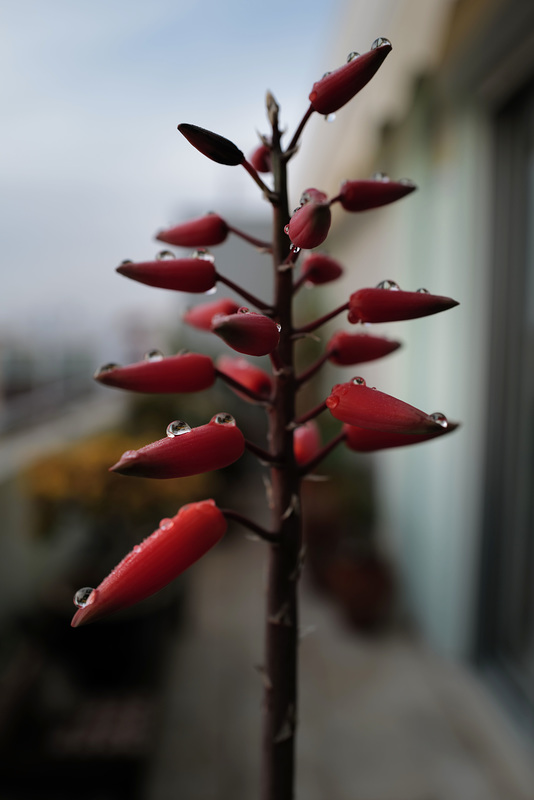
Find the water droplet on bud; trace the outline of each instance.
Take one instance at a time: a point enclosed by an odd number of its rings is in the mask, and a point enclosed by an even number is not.
[[[277,330],[280,332],[282,328],[281,324],[280,323],[276,323]]]
[[[160,530],[168,530],[173,524],[173,520],[169,518],[164,518],[160,521],[159,526]]]
[[[376,288],[381,289],[395,291],[400,291],[400,287],[395,281],[389,280],[383,280],[378,284]]]
[[[207,295],[213,295],[217,292],[217,288],[218,287],[214,286],[208,290],[203,294]]]
[[[347,63],[349,63],[355,59],[356,58],[360,56],[360,53],[356,52],[357,51],[352,51],[348,54],[347,59]]]
[[[352,384],[362,386],[366,386],[366,382],[364,378],[360,377],[355,377],[351,380]]]
[[[152,362],[155,361],[159,361],[163,360],[164,356],[162,352],[158,349],[154,349],[147,352],[144,356],[144,360]]]
[[[85,587],[78,590],[75,594],[73,600],[75,606],[79,608],[84,608],[87,604],[87,602],[94,589],[90,587]]]
[[[327,71],[322,75],[322,79],[326,78],[327,76],[331,74],[331,71]]]
[[[444,428],[448,428],[448,421],[446,417],[443,413],[439,412],[435,412],[430,415],[430,418],[435,422]]]
[[[192,256],[194,258],[206,261],[214,262],[215,260],[214,255],[207,249],[201,248],[196,250],[195,250]]]
[[[429,290],[423,287],[416,289],[417,294],[418,293],[427,294],[430,294]]]
[[[158,260],[164,260],[175,259],[175,254],[168,250],[163,250],[159,252],[158,252],[156,256],[157,261]]]
[[[331,113],[329,114],[324,116],[324,120],[329,123],[331,123],[335,121],[336,117],[335,113]]]
[[[120,368],[119,364],[113,362],[109,362],[100,367],[95,374],[95,377],[98,377],[103,374],[114,371],[116,369]]]
[[[372,175],[372,179],[376,181],[385,182],[389,182],[390,180],[389,176],[385,173],[378,171],[380,172],[376,172]]]
[[[237,314],[238,313],[242,314],[246,314],[250,313],[250,311],[248,307],[244,307],[245,306],[238,308]]]
[[[410,187],[415,187],[416,184],[410,179],[406,178],[402,178],[397,182],[405,186]]]
[[[284,232],[287,236],[289,233],[289,225],[286,225],[284,228]]]
[[[226,412],[222,412],[215,415],[214,420],[216,424],[226,425],[228,424],[235,425],[235,420],[233,416]]]
[[[191,431],[191,428],[185,421],[176,420],[168,424],[166,429],[166,433],[167,437],[172,438],[186,433]]]
[[[293,255],[297,255],[301,252],[301,248],[295,245],[292,245],[291,248],[291,252]]]
[[[121,265],[126,265],[134,263],[131,259],[124,259],[121,263]]]
[[[383,37],[378,37],[378,38],[374,40],[371,46],[371,50],[373,50],[386,45],[391,47],[391,43],[387,38]]]

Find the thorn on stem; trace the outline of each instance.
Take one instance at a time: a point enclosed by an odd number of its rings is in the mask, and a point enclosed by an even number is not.
[[[273,744],[279,744],[289,739],[294,735],[296,719],[295,708],[294,704],[290,704],[287,709],[284,720],[277,734],[273,739]]]

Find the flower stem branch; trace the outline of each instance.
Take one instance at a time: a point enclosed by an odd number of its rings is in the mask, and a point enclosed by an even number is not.
[[[260,188],[265,196],[269,201],[269,202],[274,203],[277,199],[275,192],[266,185],[263,181],[254,167],[245,159],[242,163],[242,165],[251,176]]]
[[[272,312],[272,307],[244,289],[240,286],[226,277],[217,272],[216,277],[217,281],[224,284],[240,295],[242,297],[248,302],[265,312]]]
[[[265,406],[269,405],[269,400],[265,397],[248,388],[248,387],[215,367],[215,375],[225,382],[237,392],[245,395],[255,402]]]
[[[255,237],[231,225],[227,224],[228,230],[247,242],[251,244],[259,250],[266,253],[272,253],[272,246],[270,242],[266,242]]]
[[[330,355],[328,350],[318,359],[306,370],[299,376],[297,378],[297,383],[300,387],[306,382],[312,378],[328,359]]]
[[[313,419],[321,413],[327,408],[326,401],[324,401],[317,406],[313,408],[305,414],[295,419],[293,423],[291,423],[293,426],[302,424],[312,419]]]
[[[286,162],[293,156],[296,151],[299,139],[307,122],[310,118],[314,111],[313,105],[312,107],[311,103],[299,124],[291,141],[287,148],[286,153]]]
[[[235,521],[246,527],[262,539],[274,544],[279,540],[277,535],[266,530],[261,526],[239,512],[231,509],[220,509],[221,513],[227,518]]]
[[[349,309],[349,303],[346,303],[321,317],[302,327],[295,329],[295,334],[297,335],[313,331],[341,313]]]
[[[342,432],[333,439],[324,447],[309,461],[301,466],[300,472],[303,477],[310,473],[313,469],[333,451],[338,445],[346,439],[346,434]]]
[[[245,446],[247,450],[257,456],[260,461],[270,465],[279,465],[281,462],[280,458],[265,450],[259,446],[249,440],[245,440]]]

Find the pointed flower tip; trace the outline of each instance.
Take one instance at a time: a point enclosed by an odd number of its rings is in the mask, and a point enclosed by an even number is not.
[[[160,231],[156,236],[157,240],[171,245],[183,247],[208,247],[223,243],[227,238],[229,231],[227,223],[217,213],[209,213],[201,217],[190,220],[166,230]]]
[[[452,298],[432,294],[426,289],[422,288],[415,291],[402,291],[394,281],[384,280],[377,287],[361,289],[351,295],[349,301],[349,310],[348,319],[350,323],[367,322],[372,323],[408,320],[435,314],[452,308],[460,304]]]
[[[227,525],[225,517],[212,499],[190,504],[182,507],[175,517],[162,520],[158,529],[130,552],[94,590],[79,590],[74,598],[78,609],[71,622],[71,627],[77,627],[100,618],[108,614],[131,606],[157,592],[206,554],[224,535]]]
[[[163,251],[156,260],[147,262],[125,262],[117,268],[117,272],[135,281],[157,288],[194,293],[204,293],[214,288],[216,283],[216,272],[213,257],[209,257],[200,251],[189,258],[177,259],[167,251]]]
[[[278,345],[280,336],[280,328],[272,319],[256,312],[250,312],[247,308],[241,307],[236,314],[222,315],[216,315],[212,320],[212,331],[236,351],[247,355],[260,356],[267,355],[273,352]]]
[[[99,383],[116,388],[145,393],[183,393],[201,391],[212,386],[215,380],[215,368],[211,358],[202,354],[186,353],[165,357],[158,351],[150,351],[145,356],[145,360],[123,367],[113,364],[104,365],[94,376]]]
[[[223,468],[238,460],[244,452],[245,440],[233,417],[225,412],[220,412],[213,417],[208,424],[192,428],[187,423],[177,420],[168,425],[165,438],[147,445],[137,450],[127,450],[116,463],[109,470],[127,476],[163,479],[185,477]]]
[[[325,74],[322,79],[315,83],[309,96],[313,109],[324,116],[335,112],[348,102],[370,81],[392,49],[391,43],[385,37],[380,37],[373,42],[370,50],[362,55],[354,52],[349,54],[347,63],[332,72]]]
[[[439,428],[446,428],[448,423],[444,415],[438,413],[430,415],[398,399],[367,386],[363,378],[358,377],[349,382],[334,386],[330,395],[326,400],[326,404],[334,418],[350,425],[396,434],[439,434]]]
[[[232,142],[226,138],[220,135],[192,124],[183,123],[178,125],[178,129],[191,145],[208,158],[223,165],[234,166],[242,164],[245,159],[243,152]]]

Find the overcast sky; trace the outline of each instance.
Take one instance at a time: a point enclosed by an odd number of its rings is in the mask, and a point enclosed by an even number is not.
[[[156,231],[185,217],[213,209],[223,212],[243,202],[248,210],[265,209],[246,171],[214,165],[195,152],[175,129],[181,120],[219,131],[248,152],[257,144],[256,130],[266,131],[264,97],[268,87],[282,105],[283,121],[291,132],[306,109],[312,83],[325,71],[337,20],[336,3],[313,0],[272,0],[266,3],[206,0],[1,0],[0,5],[1,122],[0,137],[2,276],[0,335],[29,330],[37,337],[52,338],[67,328],[73,338],[95,335],[126,314],[166,314],[173,305],[168,293],[138,285],[116,275],[113,268],[125,258],[139,260],[154,256],[159,248],[151,238]]]

